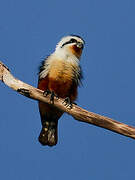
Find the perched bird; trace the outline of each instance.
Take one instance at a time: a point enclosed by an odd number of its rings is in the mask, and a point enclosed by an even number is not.
[[[44,91],[44,95],[45,94],[51,93],[51,96],[56,95],[57,97],[64,98],[68,98],[72,104],[77,97],[77,88],[80,83],[80,81],[82,77],[82,73],[81,68],[79,64],[80,56],[81,56],[84,45],[84,40],[79,36],[74,35],[70,35],[70,36],[63,37],[57,45],[55,51],[43,61],[41,66],[40,67],[39,73],[38,88]],[[45,145],[52,146],[57,144],[57,129],[58,119],[62,116],[63,112],[56,108],[51,105],[43,103],[44,102],[39,102],[39,110],[41,118],[42,128],[41,132],[39,136],[39,142],[43,145]]]

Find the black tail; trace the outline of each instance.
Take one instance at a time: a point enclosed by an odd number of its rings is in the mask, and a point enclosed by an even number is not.
[[[38,138],[40,143],[43,145],[45,145],[52,146],[57,144],[57,128],[58,120],[56,121],[45,121],[42,127],[42,129],[40,133],[39,138]]]

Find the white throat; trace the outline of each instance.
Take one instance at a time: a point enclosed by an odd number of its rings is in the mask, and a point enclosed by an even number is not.
[[[72,53],[68,51],[66,50],[68,49],[56,48],[55,52],[52,54],[55,56],[59,59],[60,59],[67,62],[75,64],[73,63],[78,64],[79,64],[79,59]]]

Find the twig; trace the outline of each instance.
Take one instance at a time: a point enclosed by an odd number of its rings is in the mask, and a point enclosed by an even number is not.
[[[87,111],[76,105],[73,105],[72,109],[69,109],[64,106],[62,102],[63,102],[63,99],[60,99],[54,98],[54,103],[53,105],[65,112],[73,116],[76,120],[87,123],[91,124],[107,129],[128,137],[135,139],[135,127],[129,126],[125,124],[119,122],[107,117],[96,114],[92,112]],[[19,93],[29,98],[30,98],[41,101],[45,103],[49,103],[50,105],[50,97],[44,97],[43,95],[43,91],[40,90],[21,81],[17,79],[12,75],[7,67],[1,62],[0,63],[0,80],[8,86]]]

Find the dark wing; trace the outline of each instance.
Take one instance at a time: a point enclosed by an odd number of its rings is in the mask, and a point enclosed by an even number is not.
[[[41,61],[39,68],[38,67],[39,71],[38,69],[38,74],[39,74],[44,70],[44,66],[46,62],[46,60],[47,60],[49,56],[45,56],[47,57],[43,59],[45,60]]]
[[[73,80],[77,86],[80,85],[82,85],[82,81],[81,81],[83,78],[83,73],[81,67],[82,66],[79,66],[78,71],[77,73],[76,70],[72,70],[74,71],[74,75]]]

